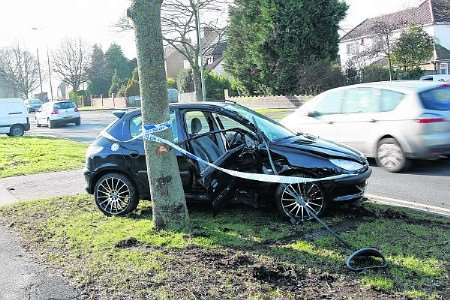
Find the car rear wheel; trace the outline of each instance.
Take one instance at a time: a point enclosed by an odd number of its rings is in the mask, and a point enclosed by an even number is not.
[[[98,208],[107,216],[123,216],[135,210],[139,202],[139,201],[136,189],[133,183],[124,175],[116,173],[109,173],[102,176],[96,183],[94,191],[95,201]]]
[[[317,183],[300,183],[302,184],[279,185],[276,193],[277,199],[277,208],[284,217],[301,221],[308,220],[313,218],[298,198],[301,197],[308,207],[311,210],[318,216],[322,216],[326,210],[326,199],[322,187]]]
[[[377,153],[376,157],[377,165],[385,169],[390,172],[395,173],[400,172],[405,170],[409,167],[410,163],[405,154],[399,143],[395,139],[391,138],[387,138],[380,141],[377,148]]]

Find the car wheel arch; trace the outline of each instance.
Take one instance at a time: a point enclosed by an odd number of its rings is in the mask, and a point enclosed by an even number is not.
[[[376,142],[372,149],[372,157],[376,157],[378,149],[379,146],[382,140],[387,139],[394,139],[400,146],[403,150],[403,151],[407,152],[408,148],[406,142],[394,135],[390,134],[386,134],[381,136],[376,140]]]

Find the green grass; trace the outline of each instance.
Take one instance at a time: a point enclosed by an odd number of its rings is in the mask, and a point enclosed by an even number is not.
[[[85,153],[87,146],[83,144],[67,140],[49,138],[35,137],[24,137],[16,138],[2,137],[0,140],[0,178],[21,175],[26,175],[44,172],[59,171],[80,168],[83,166],[85,159]]]
[[[192,236],[176,232],[156,232],[151,221],[151,205],[143,201],[136,212],[125,218],[108,218],[98,212],[90,196],[80,196],[22,203],[0,209],[0,223],[9,224],[22,234],[25,243],[50,264],[60,268],[76,282],[101,298],[163,298],[286,299],[298,297],[316,298],[327,292],[327,285],[347,295],[362,293],[367,298],[382,298],[385,293],[391,296],[424,299],[443,298],[450,293],[449,277],[450,245],[450,220],[402,209],[394,209],[371,205],[364,206],[372,213],[364,216],[339,210],[326,220],[357,247],[375,246],[382,250],[391,265],[386,271],[370,271],[356,274],[346,270],[342,261],[348,253],[316,223],[308,222],[303,225],[293,226],[278,218],[273,211],[239,208],[227,209],[214,218],[208,208],[190,207],[193,230]],[[116,246],[132,237],[138,242],[125,248]]]

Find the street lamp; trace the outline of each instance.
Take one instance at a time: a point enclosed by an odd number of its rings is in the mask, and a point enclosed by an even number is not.
[[[205,80],[203,66],[204,68],[203,61],[203,55],[202,50],[203,52],[203,46],[201,43],[201,39],[200,32],[201,28],[200,15],[200,9],[199,2],[200,0],[197,1],[196,10],[196,22],[197,44],[199,48],[198,58],[198,62],[200,65],[201,82],[202,90],[202,95],[203,101],[206,101],[206,97],[207,97]]]

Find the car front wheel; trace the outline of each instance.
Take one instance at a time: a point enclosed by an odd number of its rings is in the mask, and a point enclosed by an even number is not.
[[[321,186],[317,183],[301,183],[299,184],[280,184],[276,191],[277,208],[284,217],[300,221],[309,220],[313,218],[304,206],[305,203],[310,211],[314,212],[318,216],[322,216],[326,210],[326,202],[325,195]],[[299,201],[300,197],[303,201]]]
[[[377,153],[376,160],[378,166],[382,167],[388,171],[394,173],[400,172],[405,170],[409,167],[410,163],[405,154],[399,143],[395,139],[391,138],[387,138],[380,141],[377,148]]]
[[[10,129],[10,131],[8,135],[12,137],[19,137],[24,135],[24,127],[21,125],[13,125]]]
[[[124,175],[116,173],[109,173],[102,176],[96,183],[94,191],[95,201],[98,208],[107,216],[123,216],[135,210],[139,202],[137,191],[133,183]]]

